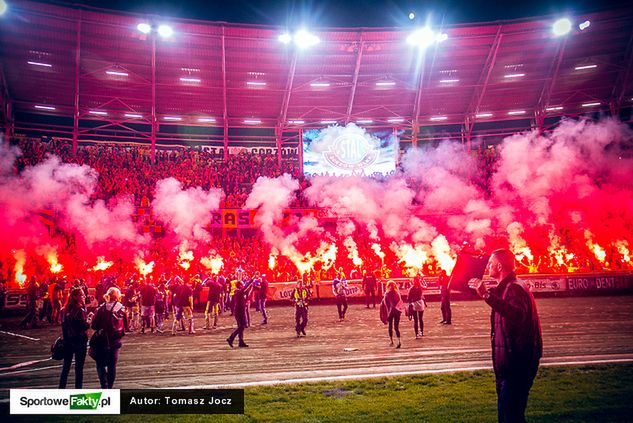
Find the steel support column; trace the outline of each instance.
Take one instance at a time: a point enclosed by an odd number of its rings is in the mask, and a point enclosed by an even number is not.
[[[499,26],[483,67],[479,80],[472,97],[465,117],[466,133],[467,139],[470,139],[475,122],[477,114],[487,88],[490,76],[495,64],[498,52],[502,39],[502,26]]]
[[[281,125],[276,125],[275,130],[275,135],[277,151],[277,157],[278,165],[281,169],[282,159],[282,142],[283,130]]]
[[[151,146],[151,160],[153,164],[155,162],[156,142],[158,127],[156,112],[156,33],[152,30],[151,41],[152,39],[151,60],[151,96],[152,100],[151,107],[151,132],[150,136]]]
[[[355,66],[352,83],[352,86],[348,102],[346,113],[346,124],[350,122],[355,97],[355,93],[357,88],[357,83],[359,75],[362,58],[363,54],[364,44],[363,38],[363,34],[361,31],[360,36],[358,50],[356,59]]]
[[[304,170],[303,165],[303,128],[299,128],[298,143],[298,148],[299,164],[300,174],[303,174]]]
[[[81,10],[77,24],[76,43],[75,60],[75,70],[74,93],[73,123],[72,142],[72,154],[75,155],[77,149],[79,130],[79,104],[80,100],[79,96],[80,82],[80,75],[81,67],[80,69],[81,49],[81,22],[82,14]]]
[[[226,64],[226,56],[225,33],[225,28],[223,25],[222,30],[221,45],[222,49],[221,60],[222,85],[223,103],[223,160],[226,161],[228,160],[228,146],[229,142],[228,135],[228,115],[227,92]]]
[[[627,90],[633,65],[633,32],[632,32],[628,43],[625,55],[625,66],[620,71],[616,80],[616,84],[614,85],[610,100],[610,107],[612,115],[615,116],[619,115],[620,108],[624,99],[624,96]]]
[[[297,50],[294,50],[292,58],[284,95],[282,102],[282,106],[279,117],[278,121],[278,125],[285,125],[287,116],[287,112],[288,108],[296,71],[296,67],[298,54]]]
[[[558,47],[558,50],[556,54],[556,58],[549,72],[548,77],[544,82],[535,112],[535,120],[538,131],[541,133],[544,127],[545,109],[549,104],[552,91],[560,70],[560,66],[563,58],[568,38],[564,37]]]

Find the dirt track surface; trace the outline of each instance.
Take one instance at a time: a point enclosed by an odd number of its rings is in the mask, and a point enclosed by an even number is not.
[[[294,308],[277,306],[269,308],[270,317],[268,326],[260,326],[260,314],[251,309],[253,326],[246,330],[245,338],[250,348],[230,348],[225,340],[234,327],[233,317],[227,314],[220,318],[220,327],[212,331],[203,330],[203,315],[196,314],[196,335],[190,335],[180,332],[175,336],[131,333],[124,338],[115,388],[140,388],[242,386],[327,379],[331,380],[395,374],[408,374],[490,367],[489,322],[489,307],[482,301],[458,301],[453,303],[453,326],[440,325],[439,303],[431,303],[424,315],[425,324],[424,337],[418,340],[414,339],[413,324],[403,316],[401,323],[402,347],[399,351],[388,345],[387,327],[378,320],[378,309],[367,309],[362,304],[351,304],[345,322],[339,322],[335,305],[313,305],[310,309],[310,319],[306,337],[297,338],[294,329]],[[537,299],[542,325],[544,344],[544,365],[613,361],[633,361],[633,296],[612,297],[546,298]],[[59,327],[48,327],[32,330],[17,330],[17,318],[0,319],[0,330],[39,339],[38,341],[0,333],[0,399],[8,398],[8,388],[53,388],[57,386],[62,363],[48,359],[50,345],[60,332]],[[99,387],[93,360],[86,358],[84,388]],[[68,387],[73,387],[75,370],[71,370]]]

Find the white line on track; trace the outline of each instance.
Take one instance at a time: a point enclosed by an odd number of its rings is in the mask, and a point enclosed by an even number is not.
[[[3,331],[0,330],[0,333],[6,334],[12,336],[28,339],[29,340],[38,341],[41,339],[37,338],[33,338],[28,336],[15,333],[11,332]]]
[[[7,367],[0,368],[0,372],[18,369],[19,368],[28,366],[34,364],[47,361],[52,360],[52,358],[46,358],[48,359],[34,360],[20,363]]]
[[[314,382],[339,381],[375,378],[412,375],[429,374],[438,374],[467,371],[488,370],[492,369],[491,363],[483,364],[474,366],[462,367],[457,367],[442,369],[429,369],[394,372],[384,372],[365,374],[344,375],[317,377],[266,380],[249,382],[243,382],[228,384],[206,385],[178,386],[165,389],[207,389],[240,388],[258,386],[266,386],[284,384],[292,384]],[[620,363],[633,362],[633,355],[626,358],[585,359],[584,361],[581,357],[572,357],[577,360],[571,361],[550,361],[540,364],[547,367],[597,364]],[[558,357],[554,359],[560,360],[566,357]]]
[[[12,375],[37,372],[38,371],[62,367],[62,364],[58,364],[60,365],[42,367],[26,370],[20,370],[12,372],[0,373],[0,377],[11,375]]]

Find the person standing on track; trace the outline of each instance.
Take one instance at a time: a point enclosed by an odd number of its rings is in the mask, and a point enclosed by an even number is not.
[[[90,327],[90,323],[93,316],[92,313],[88,314],[85,305],[86,296],[81,288],[73,288],[61,313],[62,325],[62,334],[64,342],[64,354],[62,371],[60,376],[59,389],[65,389],[67,384],[67,380],[74,357],[75,365],[75,389],[82,389],[83,383],[83,372],[87,351],[87,343],[88,339],[87,332]]]
[[[498,402],[498,422],[503,423],[525,422],[525,413],[529,393],[538,370],[540,358],[542,357],[542,337],[539,317],[534,298],[526,285],[517,279],[515,272],[515,259],[513,253],[506,249],[493,251],[487,266],[489,276],[498,281],[498,286],[487,291],[482,280],[476,278],[469,280],[469,285],[491,308],[491,340],[493,367],[495,373]]]
[[[450,289],[449,282],[450,280],[445,270],[441,270],[438,278],[438,282],[440,286],[441,304],[442,321],[439,323],[450,325],[452,324],[452,314],[450,304]]]
[[[296,324],[295,328],[297,337],[306,336],[305,329],[308,323],[308,300],[310,297],[310,290],[304,286],[302,279],[298,279],[292,294],[292,300],[294,301],[295,309],[295,320]]]
[[[375,293],[377,285],[377,279],[372,270],[367,269],[364,276],[362,281],[362,285],[365,295],[366,304],[366,308],[370,308],[370,300],[372,303],[374,309],[376,305],[376,300]]]
[[[416,277],[413,284],[408,293],[407,298],[409,311],[413,317],[414,324],[415,338],[418,339],[423,336],[424,327],[423,316],[426,306],[426,302],[424,296],[420,277]]]
[[[347,282],[344,275],[341,270],[333,281],[332,287],[335,298],[340,322],[344,321],[346,312],[348,308],[347,295],[346,296]]]
[[[237,347],[249,347],[244,341],[243,336],[244,329],[247,327],[246,314],[246,310],[247,298],[251,293],[253,286],[249,281],[246,285],[241,281],[236,282],[236,289],[232,298],[233,303],[232,307],[234,316],[238,327],[233,331],[227,340],[227,342],[232,349],[235,337],[238,337],[239,342]]]
[[[399,327],[400,317],[402,313],[402,300],[396,284],[394,281],[390,280],[387,284],[387,289],[382,301],[386,308],[388,319],[388,328],[390,340],[390,346],[394,346],[393,337],[394,330],[398,341],[396,348],[401,348],[400,332]]]

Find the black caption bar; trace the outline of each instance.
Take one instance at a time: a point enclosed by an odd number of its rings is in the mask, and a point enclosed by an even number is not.
[[[244,390],[236,389],[201,389],[197,390],[183,389],[164,389],[136,390],[122,389],[120,393],[121,397],[121,414],[244,414]]]

